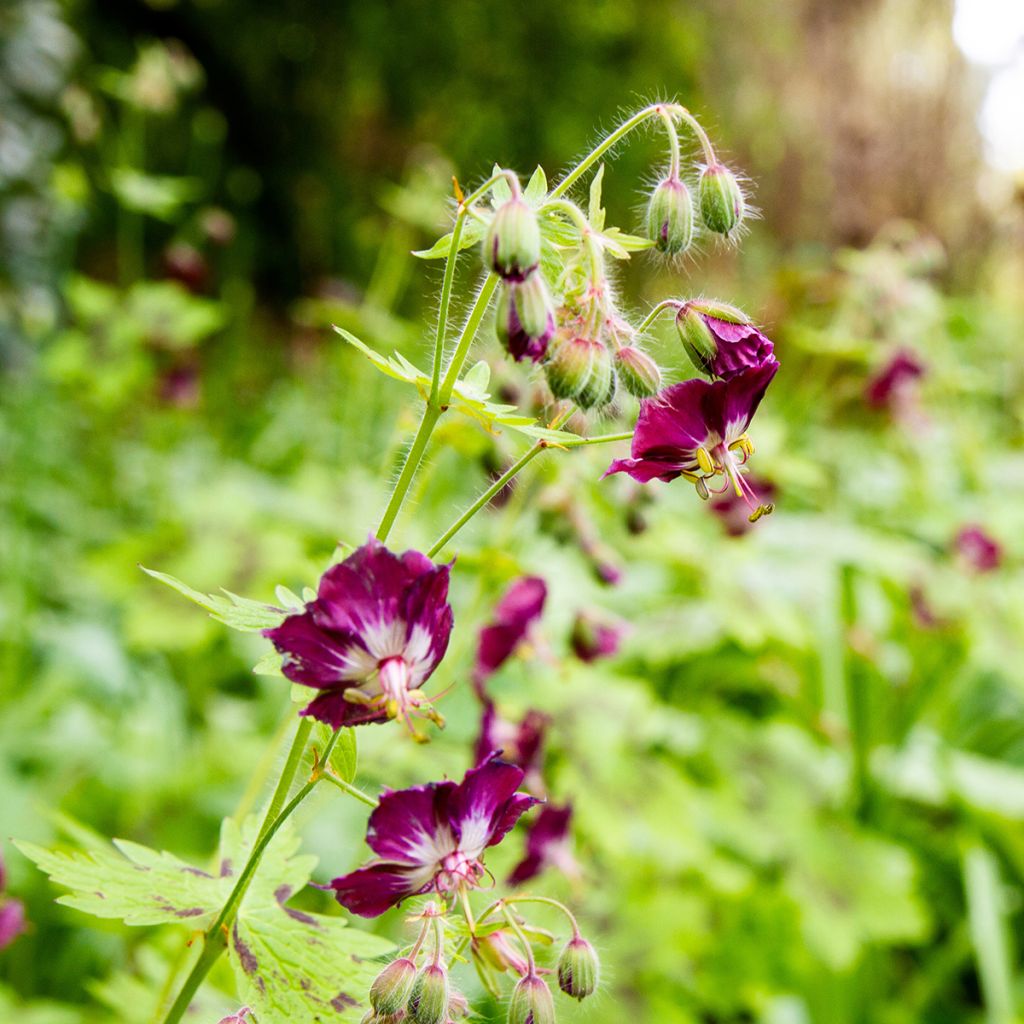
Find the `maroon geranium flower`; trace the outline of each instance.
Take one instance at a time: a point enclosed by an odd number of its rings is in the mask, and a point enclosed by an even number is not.
[[[742,467],[754,450],[745,432],[779,366],[773,358],[761,366],[749,369],[727,381],[688,380],[665,389],[654,398],[642,401],[629,459],[615,460],[604,475],[624,472],[643,484],[655,479],[670,481],[682,476],[693,484],[702,498],[732,488],[751,510],[752,520],[771,511],[771,506],[763,504],[743,476]],[[721,486],[709,486],[708,481],[716,482],[722,476]]]
[[[579,867],[573,855],[569,830],[573,812],[570,803],[563,806],[547,805],[542,809],[527,836],[524,858],[513,870],[508,879],[510,884],[520,885],[536,876],[549,867],[554,867],[570,877],[579,877]]]
[[[477,887],[485,873],[481,860],[485,850],[501,841],[522,814],[538,800],[517,791],[523,780],[523,770],[491,756],[485,763],[467,772],[462,782],[443,781],[398,791],[386,791],[368,820],[367,843],[381,859],[329,883],[341,905],[359,916],[375,917],[412,895],[433,891],[443,894],[464,887]]]
[[[378,541],[373,539],[322,576],[316,598],[307,604],[303,612],[289,616],[278,626],[263,632],[284,656],[282,671],[292,681],[322,691],[302,712],[336,728],[396,718],[408,724],[415,711],[437,718],[419,687],[428,679],[446,652],[453,621],[452,611],[447,599],[450,565],[436,565],[419,552],[391,553]]]
[[[522,577],[511,584],[496,607],[492,621],[480,631],[473,683],[481,697],[483,683],[509,658],[526,638],[531,628],[542,613],[547,594],[547,586],[541,577]]]
[[[520,721],[514,722],[504,718],[498,713],[493,702],[488,700],[485,704],[481,720],[481,730],[475,747],[475,761],[479,766],[496,754],[500,754],[502,759],[519,767],[524,773],[524,787],[535,793],[544,793],[544,786],[540,773],[545,735],[550,720],[545,714],[534,709],[528,710]]]
[[[718,517],[726,533],[732,537],[738,537],[749,531],[751,527],[749,518],[750,510],[743,498],[738,495],[731,489],[719,494],[713,495],[708,504],[709,509]],[[776,488],[771,482],[750,474],[744,482],[753,489],[764,502],[773,503],[776,496]]]
[[[906,409],[913,401],[913,389],[917,381],[925,374],[925,366],[912,351],[904,349],[897,352],[869,381],[864,392],[865,401],[874,409],[887,409],[898,414]]]
[[[978,524],[964,526],[955,537],[954,548],[962,564],[973,572],[982,573],[993,571],[999,567],[1002,561],[1003,553],[1002,546]]]
[[[570,641],[574,654],[585,663],[591,663],[601,658],[610,657],[618,652],[625,630],[623,624],[611,622],[590,612],[584,611],[577,614],[573,625]]]

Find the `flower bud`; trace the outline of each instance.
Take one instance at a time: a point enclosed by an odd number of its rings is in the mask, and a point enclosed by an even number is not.
[[[658,249],[669,255],[677,255],[689,248],[693,238],[694,217],[691,196],[688,188],[679,178],[674,176],[662,180],[652,192],[647,209],[647,225],[648,237],[655,242]]]
[[[432,964],[425,967],[415,978],[408,1004],[408,1012],[416,1024],[446,1024],[449,1006],[449,982],[447,969],[440,964]]]
[[[583,409],[605,404],[614,396],[614,375],[611,358],[605,346],[600,342],[580,336],[560,338],[545,368],[548,383],[555,398],[574,399]]]
[[[761,366],[774,359],[774,345],[740,310],[722,303],[700,299],[686,303],[677,314],[676,323],[681,341],[696,368],[712,376],[728,380],[750,368]]]
[[[580,935],[575,935],[561,953],[557,968],[560,988],[565,993],[580,1000],[594,993],[598,986],[600,969],[598,956],[592,945]]]
[[[555,1013],[552,995],[546,983],[536,973],[531,973],[519,980],[514,988],[510,999],[507,1018],[508,1024],[555,1024]]]
[[[717,354],[717,346],[715,337],[702,314],[691,304],[686,304],[679,310],[675,321],[680,340],[694,366],[698,371],[710,374],[712,362]]]
[[[517,974],[524,975],[528,973],[528,966],[524,958],[510,942],[506,933],[500,929],[483,936],[475,937],[472,941],[472,948],[474,955],[491,967],[500,972],[511,970]]]
[[[395,960],[385,967],[373,982],[370,989],[370,1002],[375,1012],[389,1016],[396,1014],[403,1010],[408,1002],[416,979],[417,971],[415,964],[411,959],[403,957]]]
[[[533,273],[522,283],[511,283],[502,287],[497,306],[495,323],[497,336],[508,352],[518,361],[528,357],[535,362],[540,361],[546,353],[549,341],[554,331],[554,315],[547,287],[540,273]]]
[[[615,369],[626,390],[631,394],[640,398],[651,397],[660,389],[662,381],[660,370],[652,358],[640,350],[632,346],[625,346],[615,354]]]
[[[536,214],[521,198],[515,197],[502,204],[496,211],[485,235],[483,245],[483,260],[488,267],[507,281],[522,282],[532,273],[540,261],[541,247],[541,236]]]
[[[723,165],[716,163],[705,168],[700,177],[698,188],[699,203],[702,221],[708,229],[718,234],[727,235],[739,226],[745,213],[745,202],[742,190],[734,173]]]

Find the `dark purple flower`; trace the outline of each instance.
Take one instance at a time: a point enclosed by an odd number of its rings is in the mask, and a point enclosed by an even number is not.
[[[726,381],[688,380],[665,389],[654,398],[643,400],[631,446],[631,458],[613,461],[604,476],[624,472],[642,484],[655,479],[670,481],[681,475],[694,484],[702,498],[731,488],[747,503],[755,519],[771,510],[771,506],[762,504],[742,473],[742,467],[754,450],[745,432],[779,366],[773,358],[762,366],[751,368]],[[708,481],[715,481],[722,476],[721,486],[709,487]]]
[[[750,510],[745,501],[731,489],[720,494],[713,495],[708,504],[709,509],[718,517],[726,533],[732,537],[741,536],[752,527],[749,518]],[[776,496],[776,487],[770,482],[751,474],[746,477],[746,483],[766,502],[773,503]]]
[[[535,793],[543,793],[544,787],[540,773],[545,735],[550,720],[544,713],[533,709],[528,710],[519,722],[512,722],[499,715],[493,702],[488,700],[485,704],[481,720],[481,730],[475,747],[475,761],[478,766],[496,754],[500,754],[502,759],[515,765],[524,771],[524,787]]]
[[[585,663],[591,663],[601,658],[610,657],[617,653],[625,632],[623,625],[606,621],[588,612],[584,611],[578,613],[574,622],[570,639],[574,654]]]
[[[955,537],[954,544],[955,550],[961,561],[967,568],[978,573],[987,573],[1000,567],[1003,555],[1002,546],[979,525],[969,525],[962,528]]]
[[[513,870],[508,879],[510,884],[519,885],[531,879],[549,867],[555,867],[570,877],[579,877],[579,868],[572,853],[569,829],[573,812],[570,803],[563,806],[545,805],[527,834],[524,858]]]
[[[433,890],[443,894],[459,888],[477,886],[485,873],[481,860],[486,848],[498,844],[527,809],[539,801],[517,791],[524,778],[522,769],[491,756],[485,763],[467,772],[462,782],[442,781],[398,791],[386,791],[370,817],[366,842],[381,859],[329,883],[341,905],[363,917],[376,917],[409,896]]]
[[[724,380],[729,380],[748,369],[761,366],[774,360],[774,344],[738,310],[719,304],[708,304],[704,306],[699,302],[685,303],[678,312],[676,322],[682,342],[697,369]],[[716,310],[726,313],[726,317],[713,315]]]
[[[0,950],[5,949],[26,931],[26,918],[23,904],[18,899],[5,899],[0,904]]]
[[[450,565],[436,565],[419,552],[391,553],[375,538],[323,574],[316,599],[308,603],[303,612],[289,616],[278,626],[263,632],[284,656],[282,671],[292,681],[322,691],[302,712],[336,728],[396,718],[409,724],[409,714],[423,708],[426,715],[437,718],[419,688],[428,679],[446,652],[453,621],[452,611],[447,599]]]
[[[916,381],[924,375],[925,371],[924,365],[913,352],[905,349],[899,351],[869,380],[864,393],[865,401],[873,408],[900,412],[907,404],[911,397],[911,389]]]
[[[527,636],[532,626],[542,613],[547,594],[547,586],[541,577],[523,577],[514,581],[508,588],[496,607],[492,621],[480,631],[476,663],[473,676],[474,685],[481,696],[483,683],[513,654],[518,646]]]

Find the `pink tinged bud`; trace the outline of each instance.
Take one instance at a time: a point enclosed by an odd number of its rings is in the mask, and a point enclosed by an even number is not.
[[[511,971],[524,976],[529,972],[528,964],[524,958],[511,943],[504,931],[499,930],[473,940],[473,953],[482,961],[499,972]]]
[[[580,935],[573,937],[561,953],[557,967],[559,986],[564,993],[580,1000],[595,993],[599,983],[600,967],[599,959],[592,945]]]
[[[536,362],[540,361],[546,353],[549,341],[553,334],[555,325],[553,308],[547,287],[540,273],[533,273],[524,282],[507,284],[502,289],[498,300],[495,323],[498,339],[517,362],[527,357]]]
[[[535,212],[520,198],[512,198],[497,209],[485,235],[483,245],[483,258],[486,265],[494,272],[507,281],[521,282],[530,276],[539,263],[541,252],[541,238],[539,226]]]
[[[709,230],[718,234],[728,235],[740,225],[746,211],[746,206],[742,190],[734,173],[723,165],[715,163],[705,168],[700,177],[698,188],[698,198],[702,221]]]
[[[555,1024],[555,1013],[552,995],[547,985],[537,974],[533,973],[521,978],[514,988],[510,999],[507,1018],[508,1024]]]
[[[410,958],[399,958],[384,968],[371,985],[370,992],[370,1001],[375,1012],[389,1016],[397,1014],[404,1009],[409,1001],[417,975],[416,965]]]
[[[685,184],[675,176],[661,180],[652,193],[647,207],[647,227],[648,237],[655,242],[658,250],[669,255],[677,255],[686,251],[692,242],[694,222],[693,206],[689,190]]]
[[[26,931],[27,924],[24,906],[20,900],[14,899],[8,899],[0,904],[0,950],[4,949],[10,945],[21,935]]]
[[[450,990],[448,973],[445,967],[440,964],[432,964],[425,967],[415,979],[408,1004],[408,1012],[416,1024],[446,1024],[448,1017]]]
[[[635,397],[644,398],[653,396],[661,388],[662,382],[661,372],[652,358],[640,350],[632,346],[625,346],[615,354],[615,368],[618,376],[626,390]]]
[[[548,384],[556,398],[572,399],[582,408],[586,409],[606,405],[614,398],[616,382],[611,356],[605,346],[601,342],[578,336],[559,340],[545,368]]]
[[[253,1011],[248,1007],[243,1007],[235,1013],[223,1018],[218,1024],[251,1024],[251,1020],[249,1014]]]
[[[711,376],[727,380],[752,367],[758,367],[774,359],[774,344],[739,310],[726,304],[704,300],[694,300],[683,305],[677,314],[676,325],[681,343],[696,369]]]

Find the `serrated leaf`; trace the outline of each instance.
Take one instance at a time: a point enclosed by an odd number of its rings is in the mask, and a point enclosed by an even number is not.
[[[171,575],[140,566],[144,572],[174,589],[190,600],[209,611],[213,618],[234,629],[244,632],[258,632],[277,625],[289,614],[279,607],[243,598],[224,589],[224,596],[201,593]]]
[[[542,167],[538,165],[530,179],[523,193],[524,200],[531,206],[536,206],[546,197],[548,188],[546,176]]]
[[[654,247],[656,243],[649,239],[625,233],[616,227],[611,227],[600,234],[600,241],[604,248],[618,259],[629,259],[630,252],[646,250]]]
[[[482,396],[486,397],[489,393],[487,389],[490,379],[490,366],[486,361],[480,360],[463,377],[461,383],[465,393],[469,394],[475,392]]]
[[[283,608],[288,611],[297,611],[301,612],[304,609],[305,601],[288,588],[282,585],[278,585],[275,589],[275,595]]]
[[[588,220],[595,231],[602,232],[604,228],[606,214],[601,204],[603,177],[605,165],[601,163],[591,182],[589,194]]]
[[[283,656],[274,649],[268,651],[257,661],[252,670],[254,674],[264,676],[283,676],[282,672]]]
[[[240,915],[232,931],[229,954],[242,1002],[250,1006],[260,1024],[293,1024],[300,1021],[322,1024],[355,1020],[365,1012],[364,1000],[381,964],[372,961],[393,952],[393,943],[382,937],[345,926],[345,920],[291,909],[282,905]]]
[[[166,852],[158,852],[125,840],[114,840],[113,846],[85,851],[49,850],[31,843],[21,842],[14,844],[55,882],[72,890],[70,894],[59,897],[58,902],[97,917],[119,919],[129,925],[139,926],[176,923],[195,929],[208,926],[228,896],[232,883],[229,878],[217,877],[193,867]]]
[[[464,223],[458,248],[460,252],[479,243],[483,237],[487,226],[477,220],[467,217]],[[421,259],[428,260],[446,258],[450,252],[453,233],[449,232],[436,241],[430,248],[423,250],[414,250],[412,254]]]
[[[508,201],[512,198],[511,186],[505,176],[501,176],[494,184],[491,189],[492,201],[492,205],[496,208],[500,205]],[[503,169],[497,164],[494,164],[492,168],[492,175],[500,175]]]
[[[450,406],[452,410],[477,421],[489,432],[495,432],[498,427],[506,427],[533,438],[558,443],[574,438],[572,433],[537,426],[535,418],[522,415],[515,406],[489,402],[489,394],[480,392],[474,387],[475,381],[471,374],[455,383]],[[413,385],[425,400],[429,393],[431,382],[429,375],[420,370],[399,354],[386,358],[373,350],[344,328],[335,325],[334,330],[367,357],[373,365],[386,375]]]

